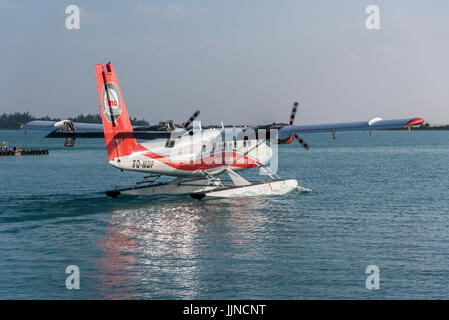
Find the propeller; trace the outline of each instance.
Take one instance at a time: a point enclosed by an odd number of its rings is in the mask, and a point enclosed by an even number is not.
[[[290,119],[289,125],[292,126],[294,122],[298,106],[298,102],[294,102],[291,114]],[[301,138],[296,134],[294,136],[299,143],[307,150],[311,149],[310,148],[310,146]],[[291,142],[290,140],[289,144]]]
[[[296,134],[294,136],[303,147],[307,150],[311,149],[310,148],[310,146],[301,138]]]
[[[289,125],[292,126],[294,121],[298,105],[298,102],[294,102],[294,103],[291,114],[290,119]]]
[[[200,112],[198,109],[185,123],[183,123],[184,128],[186,128],[199,116]]]

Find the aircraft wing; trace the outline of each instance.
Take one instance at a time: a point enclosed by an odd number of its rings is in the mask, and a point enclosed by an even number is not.
[[[29,130],[37,130],[50,132],[46,136],[46,138],[65,138],[69,137],[74,138],[104,138],[103,124],[85,123],[81,123],[73,122],[76,132],[67,132],[67,130],[62,122],[52,121],[44,121],[36,120],[27,123],[22,126],[22,129]],[[144,127],[136,126],[132,128],[138,130],[132,134],[123,134],[120,138],[132,138],[150,140],[170,137],[170,132],[164,131],[146,130],[152,127]]]
[[[36,130],[45,131],[49,132],[47,138],[57,138],[64,137],[60,134],[65,134],[64,127],[64,122],[69,120],[57,121],[48,121],[34,120],[22,125],[21,129],[30,130]],[[77,136],[85,138],[103,138],[103,125],[95,123],[87,123],[73,122],[73,123]],[[168,132],[166,124],[157,124],[159,125],[145,126],[133,126],[133,130],[137,133],[138,131],[141,136],[145,136],[142,132]],[[177,125],[173,124],[173,128],[177,128]],[[101,135],[97,134],[101,132]]]
[[[64,127],[63,125],[59,126],[54,126],[59,122],[55,121],[44,121],[36,120],[27,123],[22,126],[22,129],[31,130],[36,130],[47,131],[51,132],[60,127]],[[79,123],[75,122],[74,124],[77,132],[103,132],[103,128],[102,124],[88,123]]]
[[[119,133],[115,135],[116,138],[125,139],[140,139],[144,140],[165,139],[171,137],[171,133],[166,131],[137,131],[139,132],[128,133],[130,132]],[[52,131],[52,132],[48,134],[45,138],[65,138],[69,137],[74,138],[104,138],[104,132],[92,132],[94,131],[86,132],[78,132],[72,133]]]
[[[420,118],[409,118],[388,120],[384,120],[380,118],[375,118],[369,121],[325,124],[309,125],[303,125],[285,126],[280,129],[277,136],[281,139],[285,139],[295,134],[309,133],[330,132],[348,131],[367,130],[388,130],[405,128],[424,124],[424,119]]]

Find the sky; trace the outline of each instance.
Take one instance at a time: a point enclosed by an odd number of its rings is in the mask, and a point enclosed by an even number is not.
[[[420,116],[432,124],[449,124],[449,0],[422,1],[304,0],[198,0],[148,1],[140,0],[118,1],[28,1],[0,0],[0,113],[28,111],[35,115],[68,118],[79,114],[100,113],[93,65],[111,61],[114,65],[130,117],[144,118],[152,124],[165,120],[185,121],[197,108],[202,112],[200,118],[204,123],[249,124],[265,124],[273,122],[288,122],[292,103],[297,100],[301,104],[294,124],[309,124],[369,120],[375,117],[387,119]],[[380,12],[380,30],[368,30],[364,24],[369,15],[364,12],[368,5],[378,5]],[[80,7],[80,30],[66,29],[66,8],[69,4]]]

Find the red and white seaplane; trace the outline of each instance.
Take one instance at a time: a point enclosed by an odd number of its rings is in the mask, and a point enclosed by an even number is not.
[[[277,123],[255,127],[217,128],[202,129],[200,121],[193,121],[199,112],[195,113],[184,125],[175,125],[173,121],[165,122],[164,127],[132,127],[113,65],[109,63],[105,67],[101,64],[96,65],[95,69],[102,121],[102,125],[96,124],[74,123],[68,120],[58,122],[40,121],[33,121],[25,125],[23,129],[55,129],[46,137],[66,137],[66,146],[73,146],[76,138],[105,138],[108,162],[117,169],[143,172],[148,174],[143,180],[137,183],[134,187],[107,191],[107,195],[115,198],[120,195],[135,195],[188,194],[195,199],[212,198],[225,198],[276,195],[281,195],[291,192],[299,185],[295,179],[281,179],[270,167],[270,160],[273,156],[273,144],[287,144],[296,139],[304,148],[309,149],[309,145],[298,136],[303,133],[330,132],[335,136],[337,131],[365,130],[369,131],[408,128],[425,123],[422,118],[413,118],[390,120],[375,118],[369,121],[330,124],[293,126],[298,103],[294,105],[289,123]],[[260,169],[268,179],[259,181],[248,181],[236,172],[256,167]],[[157,179],[162,176],[171,176],[176,177],[170,183],[158,183]],[[219,177],[228,174],[230,179],[225,181]]]

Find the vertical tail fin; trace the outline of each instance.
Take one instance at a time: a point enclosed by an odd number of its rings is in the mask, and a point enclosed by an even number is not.
[[[102,121],[108,158],[108,160],[129,155],[136,151],[141,151],[146,149],[137,143],[133,136],[133,131],[129,116],[127,111],[114,69],[110,61],[106,66],[106,72],[102,64],[96,64],[95,69]]]

